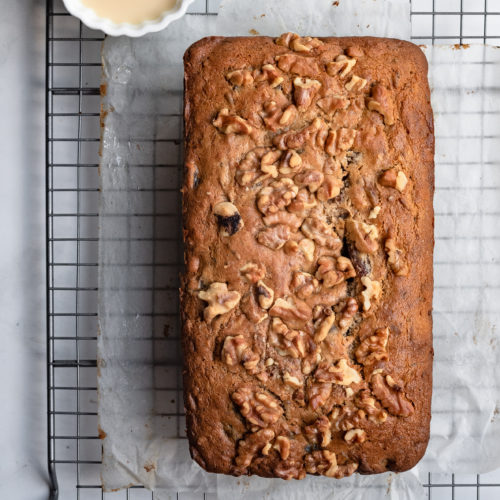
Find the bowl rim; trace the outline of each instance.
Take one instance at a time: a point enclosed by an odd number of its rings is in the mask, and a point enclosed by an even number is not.
[[[102,31],[111,36],[118,36],[125,35],[131,37],[139,37],[149,33],[157,32],[164,29],[172,22],[183,16],[186,12],[189,6],[195,0],[177,0],[175,7],[173,9],[162,14],[158,19],[145,21],[139,24],[123,23],[116,23],[109,19],[100,17],[91,8],[84,6],[81,0],[63,0],[65,7],[70,14],[78,18],[87,26],[92,29],[97,29]]]

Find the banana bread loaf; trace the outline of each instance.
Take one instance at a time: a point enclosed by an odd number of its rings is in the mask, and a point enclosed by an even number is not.
[[[250,474],[288,479],[304,477],[307,473],[339,478],[355,472],[366,473],[409,470],[422,457],[428,442],[432,383],[432,258],[433,246],[434,136],[426,60],[420,48],[406,41],[376,38],[310,38],[287,33],[279,37],[206,38],[192,45],[185,55],[185,180],[183,190],[185,269],[181,286],[184,362],[184,389],[188,436],[192,457],[207,471],[237,475]]]

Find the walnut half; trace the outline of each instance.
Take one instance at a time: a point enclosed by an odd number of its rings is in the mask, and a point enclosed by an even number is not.
[[[383,375],[383,373],[377,372],[372,375],[370,380],[372,388],[374,394],[381,403],[391,414],[403,417],[407,417],[414,413],[414,406],[408,399],[403,391],[403,388],[395,382],[393,378],[389,375]]]
[[[207,323],[209,323],[217,316],[227,313],[237,306],[241,298],[240,292],[234,291],[229,291],[226,283],[215,282],[210,285],[208,289],[198,292],[198,297],[208,303],[204,310],[204,318]]]

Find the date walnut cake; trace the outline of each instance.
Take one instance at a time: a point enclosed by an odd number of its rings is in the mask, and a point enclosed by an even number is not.
[[[279,37],[204,38],[185,53],[185,181],[183,189],[184,236],[186,269],[182,279],[181,302],[185,364],[184,385],[188,435],[192,457],[207,471],[237,475],[248,474],[299,480],[309,473],[338,478],[352,474],[409,470],[425,452],[429,434],[432,369],[432,289],[434,141],[426,58],[418,47],[405,41],[375,38],[310,38],[287,33]]]

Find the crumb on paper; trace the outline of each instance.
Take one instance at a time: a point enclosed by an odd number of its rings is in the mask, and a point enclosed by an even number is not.
[[[148,473],[156,469],[156,464],[154,463],[146,463],[144,466],[144,468]]]
[[[387,478],[387,486],[386,495],[389,496],[391,492],[393,479],[393,474],[391,473],[390,472]]]
[[[470,48],[470,44],[459,44],[457,43],[453,45],[453,47],[455,50],[466,49]]]
[[[338,1],[340,0],[337,0],[333,2],[332,5],[336,7],[338,7],[340,2]]]
[[[252,29],[249,30],[249,33],[253,35],[259,35],[260,33],[256,30],[252,28]]]
[[[497,404],[493,412],[492,418],[490,420],[491,423],[494,423],[496,419],[496,417],[500,414],[500,410],[498,406]]]
[[[98,435],[99,439],[103,440],[107,437],[107,433],[99,426],[98,427]]]

